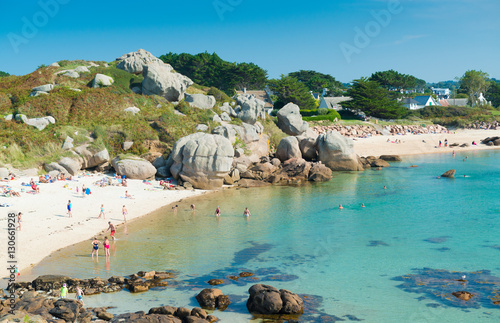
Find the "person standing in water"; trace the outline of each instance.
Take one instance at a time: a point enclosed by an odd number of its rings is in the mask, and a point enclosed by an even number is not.
[[[78,286],[76,288],[76,297],[77,301],[81,302],[82,306],[84,306],[83,298],[84,294],[83,290]]]
[[[248,207],[246,207],[243,214],[244,216],[249,217],[251,215],[249,210]]]
[[[98,256],[99,243],[100,243],[97,239],[97,238],[96,236],[92,242],[92,258],[94,257],[94,253],[95,254],[97,258]]]
[[[124,222],[128,221],[126,220],[126,216],[128,213],[128,212],[124,204],[122,208],[122,213],[124,218]]]
[[[106,231],[110,230],[111,232],[111,234],[110,234],[113,240],[115,240],[115,226],[110,222],[108,222],[109,226],[107,230]]]
[[[103,243],[105,251],[105,257],[109,257],[110,256],[109,249],[110,246],[109,241],[107,237],[108,236],[106,236]]]
[[[221,214],[221,211],[219,206],[217,206],[215,213],[215,214],[218,218]]]

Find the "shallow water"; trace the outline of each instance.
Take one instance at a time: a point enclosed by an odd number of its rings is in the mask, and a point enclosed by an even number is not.
[[[275,187],[224,191],[180,203],[176,215],[169,207],[118,229],[118,240],[112,245],[110,262],[101,256],[98,263],[90,258],[90,240],[54,253],[33,269],[32,275],[61,274],[81,278],[127,275],[142,270],[173,270],[178,273],[177,282],[166,288],[158,288],[142,294],[123,292],[86,297],[86,306],[116,306],[112,313],[143,310],[156,306],[166,305],[194,307],[198,305],[194,297],[201,289],[211,287],[205,282],[212,278],[225,279],[225,284],[218,287],[234,301],[227,311],[213,313],[224,322],[247,322],[252,320],[245,307],[248,288],[257,281],[310,296],[317,306],[307,309],[304,321],[321,321],[319,315],[333,315],[346,321],[358,319],[370,322],[455,322],[459,321],[482,322],[500,320],[500,308],[467,308],[451,306],[428,294],[410,293],[396,287],[402,283],[393,278],[413,273],[412,269],[426,267],[464,272],[491,270],[491,275],[500,276],[499,250],[500,242],[500,151],[458,153],[455,158],[448,154],[408,157],[388,169],[336,174],[331,182],[297,187]],[[257,273],[254,278],[241,279],[237,282],[224,278],[246,271]],[[455,179],[436,178],[452,167],[458,171]],[[215,219],[214,211],[219,204],[222,210],[221,219]],[[252,214],[248,220],[242,216],[243,210],[248,206]],[[191,202],[196,204],[195,215],[188,209]]]

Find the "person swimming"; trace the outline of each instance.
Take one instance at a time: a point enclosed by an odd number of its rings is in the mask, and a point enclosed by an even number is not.
[[[339,209],[343,209],[343,207],[340,203],[339,208]]]

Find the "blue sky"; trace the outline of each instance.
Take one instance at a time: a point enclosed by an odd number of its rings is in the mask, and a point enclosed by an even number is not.
[[[0,70],[19,75],[30,73],[40,65],[64,59],[78,59],[111,61],[125,53],[143,48],[158,56],[168,52],[215,52],[225,60],[240,62],[254,62],[268,71],[270,78],[302,69],[309,69],[333,75],[338,80],[346,82],[378,71],[392,69],[433,82],[452,79],[471,69],[482,70],[500,80],[500,18],[500,0],[369,0],[331,1],[211,0],[189,1],[103,1],[49,0],[27,1],[1,1],[0,6]]]

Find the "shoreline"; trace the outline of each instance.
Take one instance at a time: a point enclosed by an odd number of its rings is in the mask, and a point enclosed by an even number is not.
[[[30,194],[31,188],[20,185],[30,181],[30,177],[23,177],[7,182],[0,182],[0,185],[8,185],[16,191],[21,193],[21,197],[0,197],[0,203],[9,203],[11,207],[1,207],[0,223],[5,223],[4,228],[5,232],[0,239],[0,243],[7,248],[7,221],[8,213],[15,213],[22,212],[21,230],[16,230],[16,255],[17,264],[20,273],[29,271],[44,259],[58,250],[89,239],[100,234],[108,228],[108,220],[119,229],[124,222],[122,211],[122,205],[126,206],[128,213],[126,217],[128,222],[145,216],[157,210],[190,197],[200,196],[211,192],[202,190],[161,190],[158,181],[151,181],[151,185],[145,183],[141,180],[128,180],[128,187],[116,186],[99,187],[93,184],[106,175],[99,174],[95,175],[75,177],[73,181],[58,181],[51,183],[39,185],[40,194]],[[1,253],[0,260],[4,265],[0,272],[3,283],[9,274],[7,268],[7,254]],[[91,194],[83,198],[81,192],[82,184],[91,189]],[[69,199],[72,201],[72,209],[73,217],[69,219],[66,207]],[[106,219],[98,219],[101,204],[104,204]],[[125,198],[125,191],[132,195],[133,199]],[[75,193],[78,185],[80,193]],[[26,192],[20,192],[24,188]]]
[[[0,203],[11,203],[11,207],[0,209],[4,211],[0,217],[0,222],[7,224],[7,212],[22,212],[22,231],[16,231],[16,249],[19,271],[23,273],[29,273],[33,267],[58,250],[90,239],[106,230],[110,220],[119,230],[124,222],[121,210],[124,203],[128,209],[127,222],[143,217],[169,205],[187,198],[197,197],[214,191],[192,190],[167,190],[159,189],[156,181],[151,181],[152,185],[148,185],[139,180],[128,180],[128,187],[110,186],[102,188],[92,184],[107,175],[99,174],[87,176],[81,176],[72,181],[58,181],[54,183],[40,185],[40,194],[21,193],[21,197],[0,198]],[[449,153],[454,150],[458,153],[464,151],[474,151],[500,149],[500,147],[481,145],[480,140],[494,136],[500,136],[500,130],[459,130],[450,134],[436,134],[377,136],[369,138],[357,138],[354,142],[354,150],[359,156],[401,155],[399,156],[438,153]],[[461,144],[476,141],[479,145],[462,148],[435,148],[440,140],[444,141],[445,137],[450,144],[457,143]],[[0,185],[8,185],[19,192],[23,187],[21,182],[29,182],[30,177],[23,177],[12,181],[0,183]],[[92,190],[92,194],[84,199],[80,194],[76,194],[76,187],[81,188],[83,183]],[[73,201],[73,218],[68,217],[66,207],[68,200]],[[97,218],[102,203],[107,216],[105,220]],[[0,238],[0,242],[7,248],[7,233]],[[0,254],[0,261],[7,264],[7,254]],[[0,273],[2,277],[8,277],[7,265]],[[134,196],[134,199],[124,199],[125,191]],[[401,144],[387,142],[388,138],[391,142],[400,138]]]

